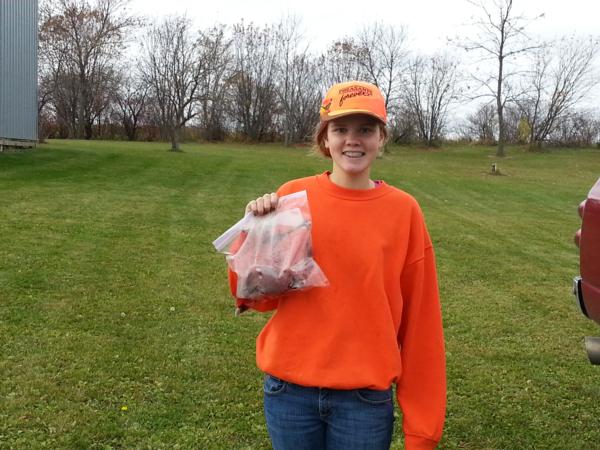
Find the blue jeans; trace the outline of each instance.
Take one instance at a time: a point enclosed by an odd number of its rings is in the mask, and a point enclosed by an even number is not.
[[[300,386],[277,378],[267,374],[264,381],[264,410],[268,430],[274,450],[389,450],[392,436],[394,418],[393,409],[392,389],[382,390],[361,389],[347,390],[340,390]]]

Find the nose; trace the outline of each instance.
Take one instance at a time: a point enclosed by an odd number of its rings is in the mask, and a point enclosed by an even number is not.
[[[359,140],[359,134],[358,132],[354,130],[350,130],[348,133],[347,138],[347,144],[350,145],[357,145],[360,143]]]

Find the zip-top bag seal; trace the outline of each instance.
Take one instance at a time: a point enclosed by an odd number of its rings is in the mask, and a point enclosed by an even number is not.
[[[236,298],[258,301],[279,296],[292,291],[328,285],[328,280],[312,256],[311,227],[312,223],[306,191],[301,191],[279,198],[276,210],[262,216],[255,216],[250,212],[213,242],[217,251],[225,254],[228,265],[237,276],[237,287]]]

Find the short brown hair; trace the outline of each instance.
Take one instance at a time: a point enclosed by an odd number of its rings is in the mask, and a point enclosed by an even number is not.
[[[319,154],[326,157],[330,158],[331,156],[329,149],[325,146],[325,142],[327,131],[328,125],[330,121],[325,121],[321,120],[317,125],[314,132],[313,137],[313,144],[315,153]],[[387,141],[388,137],[388,133],[386,125],[377,119],[372,119],[378,123],[380,132],[384,137],[384,146]]]

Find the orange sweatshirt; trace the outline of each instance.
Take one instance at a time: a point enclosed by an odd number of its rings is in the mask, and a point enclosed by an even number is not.
[[[406,450],[434,449],[441,437],[445,417],[446,391],[444,343],[434,255],[431,243],[421,211],[415,199],[403,191],[383,183],[376,188],[367,190],[351,190],[333,184],[326,173],[285,183],[277,192],[280,196],[303,190],[307,191],[312,218],[313,256],[329,280],[330,286],[296,292],[249,307],[262,311],[277,309],[257,338],[256,349],[257,364],[262,371],[299,385],[344,389],[364,388],[385,389],[396,382],[397,399],[403,414],[403,426]],[[230,286],[235,297],[236,282],[235,274],[230,274]]]

